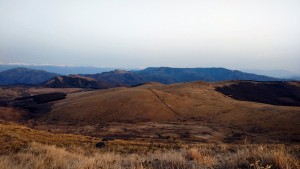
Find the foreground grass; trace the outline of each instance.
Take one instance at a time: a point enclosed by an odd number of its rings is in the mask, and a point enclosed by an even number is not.
[[[141,169],[146,168],[164,169],[169,168],[173,169],[184,168],[250,168],[259,169],[266,168],[295,169],[300,168],[299,158],[287,151],[286,147],[282,146],[276,146],[271,148],[267,146],[242,146],[234,152],[229,151],[224,147],[224,151],[216,152],[209,148],[196,148],[150,152],[145,154],[133,153],[129,154],[125,154],[114,152],[101,152],[87,153],[87,151],[81,148],[67,150],[64,148],[59,148],[53,145],[45,145],[37,143],[31,143],[29,147],[13,154],[5,155],[0,156],[0,165],[4,169],[25,169],[54,168],[61,169],[59,168],[81,169],[86,168],[90,169],[97,168],[114,168],[118,169],[127,168],[137,168]]]
[[[245,144],[241,145],[233,144],[186,144],[176,143],[172,144],[121,140],[107,141],[105,148],[99,149],[95,148],[95,144],[101,140],[97,138],[87,137],[78,135],[54,134],[44,131],[33,130],[22,126],[16,125],[0,124],[0,169],[38,169],[42,168],[51,169],[78,169],[115,168],[119,169],[128,168],[142,169],[146,168],[165,169],[169,168],[173,169],[196,168],[214,168],[218,169],[229,168],[242,168],[261,169],[265,168],[284,169],[296,169],[300,168],[300,145],[281,145],[277,144],[271,145]]]
[[[89,149],[95,145],[100,139],[78,135],[68,134],[55,134],[45,131],[36,130],[25,127],[20,125],[14,124],[4,124],[0,122],[0,154],[4,154],[17,152],[27,147],[31,142],[35,142],[43,144],[50,144],[55,145],[59,147],[64,147],[75,146],[82,147],[86,149]]]

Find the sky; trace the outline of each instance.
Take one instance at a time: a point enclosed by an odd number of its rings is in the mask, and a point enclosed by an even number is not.
[[[260,69],[265,70],[280,69],[300,73],[300,0],[294,0],[25,0],[0,0],[0,63],[16,63],[61,65],[94,66],[128,68],[140,68],[152,66],[191,67],[224,67],[234,69]]]

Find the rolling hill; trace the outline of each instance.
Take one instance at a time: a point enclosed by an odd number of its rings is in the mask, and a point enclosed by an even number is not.
[[[198,140],[220,140],[224,141],[233,140],[237,141],[246,138],[256,140],[258,139],[271,142],[277,140],[283,141],[288,140],[300,141],[300,128],[299,121],[300,107],[294,106],[282,106],[260,103],[258,99],[249,101],[234,99],[234,96],[223,94],[216,89],[229,86],[236,87],[235,85],[241,83],[236,81],[215,83],[195,82],[166,85],[155,83],[150,83],[130,88],[117,88],[69,94],[66,99],[54,102],[49,104],[49,111],[35,119],[36,123],[59,126],[59,124],[74,124],[82,126],[87,125],[93,125],[92,135],[103,135],[107,134],[116,136],[131,137],[135,132],[134,137],[142,136],[147,132],[153,135],[157,134],[161,137],[166,134],[179,135],[185,139]],[[280,85],[284,92],[288,92],[295,89],[286,86],[294,85],[299,91],[299,84],[291,84],[292,82],[272,82],[273,85]],[[299,104],[299,100],[292,98],[283,98],[284,102],[274,102],[275,104],[284,105],[288,101]],[[273,100],[281,100],[282,95],[279,93],[275,93],[271,96]],[[141,124],[142,128],[132,128],[128,125],[122,126],[123,123],[128,124]],[[266,82],[247,82],[256,85],[264,86]],[[255,94],[255,88],[249,88],[249,93]],[[110,127],[103,128],[103,126],[113,123]],[[203,135],[199,134],[200,131],[208,134]],[[274,88],[269,88],[271,94]],[[298,98],[300,93],[295,93]],[[83,129],[79,131],[85,133]]]
[[[269,110],[278,109],[300,109],[289,107],[279,107],[275,105],[286,105],[289,99],[290,102],[297,105],[300,104],[299,96],[300,92],[295,92],[294,96],[288,95],[282,96],[282,92],[289,93],[296,90],[300,90],[299,84],[293,86],[288,83],[278,82],[267,83],[282,88],[281,92],[275,92],[277,88],[265,88],[266,91],[273,94],[270,99],[276,100],[282,98],[283,103],[275,101],[268,104],[262,104],[265,100],[247,100],[230,95],[225,95],[218,91],[221,89],[235,88],[240,89],[237,87],[244,85],[245,82],[231,82],[212,83],[200,82],[182,83],[170,85],[165,85],[157,83],[151,83],[131,88],[117,88],[102,90],[69,94],[67,99],[55,103],[49,115],[57,116],[57,118],[66,121],[78,118],[83,110],[86,114],[82,114],[86,120],[103,122],[108,121],[174,121],[193,118],[197,119],[199,117],[204,118],[209,117],[209,114],[215,112],[221,113],[226,110],[227,113],[231,112],[233,113],[237,110],[243,110],[251,112],[257,109],[264,107],[264,109],[269,108]],[[240,95],[244,94],[246,98],[250,98],[250,95],[260,97],[264,95],[257,95],[253,92],[258,88],[248,88],[248,93],[240,92]],[[265,87],[266,82],[247,82],[254,85]],[[84,111],[88,107],[88,111]],[[63,114],[60,112],[66,112]]]
[[[47,72],[42,70],[38,70],[25,68],[13,68],[15,69],[11,69],[1,72],[0,73],[0,85],[20,85],[18,84],[27,85],[37,85],[56,76],[58,76],[58,74],[52,73]]]

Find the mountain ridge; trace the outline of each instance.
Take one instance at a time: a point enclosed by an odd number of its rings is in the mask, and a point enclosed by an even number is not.
[[[94,78],[77,75],[70,75],[68,76],[58,76],[51,79],[43,83],[43,86],[55,88],[86,88],[99,89],[103,89],[111,87],[110,84],[106,83],[107,82],[98,81],[95,79]]]
[[[247,73],[236,70],[232,70],[224,68],[218,68],[214,67],[210,68],[181,68],[161,67],[150,67],[140,71],[137,71],[137,73],[145,77],[145,76],[151,81],[157,81],[161,83],[168,84],[169,84],[181,82],[200,81],[198,80],[209,82],[214,82],[230,80],[244,80],[267,81],[280,81],[281,79],[266,76]],[[163,76],[166,79],[162,79]]]
[[[15,68],[0,72],[0,78],[1,82],[0,85],[25,85],[23,84],[38,85],[43,84],[49,87],[55,87],[59,86],[64,87],[71,87],[92,88],[98,89],[116,87],[129,87],[151,82],[156,82],[164,84],[169,84],[186,82],[197,81],[215,82],[233,80],[242,80],[265,81],[285,81],[285,79],[280,79],[267,76],[253,74],[240,71],[223,68],[182,68],[160,67],[150,67],[142,70],[134,70],[130,71],[118,69],[111,71],[93,74],[82,74],[65,76],[40,70],[24,68]],[[67,79],[64,84],[60,82],[57,77],[54,84],[52,77],[54,78],[59,76],[64,79]],[[52,79],[52,84],[48,83],[50,79]],[[93,78],[91,79],[85,79],[87,78]]]

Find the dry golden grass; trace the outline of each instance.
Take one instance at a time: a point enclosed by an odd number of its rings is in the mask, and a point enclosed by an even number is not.
[[[0,153],[0,169],[38,169],[42,168],[57,169],[75,169],[90,168],[88,169],[104,168],[153,169],[180,168],[184,169],[203,168],[214,168],[218,169],[229,168],[246,168],[259,169],[271,167],[273,169],[296,169],[300,168],[300,145],[284,145],[272,144],[267,145],[245,144],[241,145],[235,144],[183,144],[181,143],[173,144],[154,142],[116,140],[106,142],[105,148],[101,149],[95,148],[95,144],[101,139],[77,135],[61,134],[54,134],[44,131],[35,130],[13,124],[0,124]]]
[[[87,168],[90,169],[103,168],[107,169],[111,168],[121,169],[125,168],[132,169],[167,169],[165,168],[176,169],[180,168],[184,169],[203,168],[230,168],[234,169],[240,168],[265,169],[263,168],[286,169],[298,169],[300,166],[299,157],[287,151],[289,149],[284,146],[273,146],[272,148],[265,146],[240,146],[239,150],[233,152],[229,151],[224,151],[217,152],[212,149],[207,149],[207,147],[202,147],[187,149],[156,151],[143,154],[137,153],[129,153],[125,154],[111,151],[106,152],[100,151],[95,151],[91,153],[79,147],[68,150],[51,145],[46,145],[35,143],[31,143],[29,147],[23,149],[16,153],[0,156],[0,168],[7,169],[37,169],[41,168],[50,169],[58,169],[62,168],[77,169]]]
[[[78,146],[83,147],[90,148],[94,146],[99,140],[100,139],[95,138],[77,135],[69,134],[54,134],[44,131],[34,130],[20,125],[12,124],[2,124],[0,123],[0,154],[4,154],[13,152],[17,152],[22,149],[27,147],[31,142],[37,142],[43,144],[49,144],[56,145],[60,147]]]
[[[205,153],[201,152],[197,149],[196,148],[192,148],[187,151],[187,155],[186,157],[191,160],[193,160],[200,163],[205,164],[208,166],[214,166],[216,163],[216,157],[215,159],[212,155]]]

